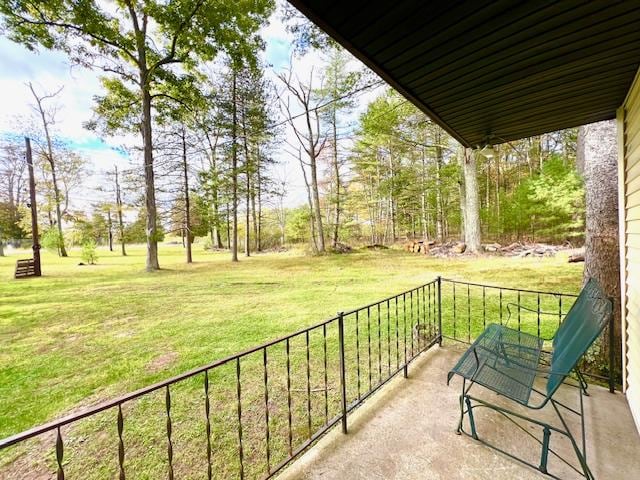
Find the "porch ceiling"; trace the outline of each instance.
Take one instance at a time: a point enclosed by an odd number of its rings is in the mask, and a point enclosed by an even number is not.
[[[516,1],[512,0],[426,0],[350,0],[289,0],[292,4],[421,109],[465,146],[476,146],[489,142],[495,144],[615,117],[615,111],[622,103],[640,64],[640,2],[627,0],[600,2],[569,0]]]

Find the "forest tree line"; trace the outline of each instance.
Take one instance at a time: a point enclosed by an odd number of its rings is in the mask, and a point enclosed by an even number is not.
[[[76,151],[56,132],[56,117],[60,115],[59,90],[45,91],[29,84],[34,115],[20,122],[18,132],[2,138],[0,149],[0,243],[29,241],[30,227],[23,136],[32,138],[34,145],[42,244],[66,257],[68,246],[95,242],[126,253],[128,243],[147,243],[147,270],[159,268],[158,243],[168,235],[181,237],[189,263],[192,259],[191,244],[198,237],[211,249],[229,249],[232,261],[256,251],[305,242],[317,253],[345,244],[389,244],[409,238],[442,241],[465,238],[465,225],[476,219],[482,241],[526,241],[581,242],[584,235],[584,190],[576,165],[576,129],[495,145],[490,156],[464,149],[420,110],[362,68],[336,44],[317,41],[292,20],[290,27],[305,48],[297,49],[289,70],[269,77],[261,54],[266,43],[259,33],[274,11],[273,1],[254,2],[171,2],[149,9],[130,2],[113,12],[96,7],[93,15],[83,15],[76,2],[63,2],[68,8],[43,4],[37,13],[25,1],[2,13],[5,30],[12,39],[32,48],[37,46],[65,51],[75,64],[102,71],[103,91],[95,96],[94,115],[84,126],[102,137],[124,135],[139,139],[126,153],[136,167],[101,166],[100,172],[89,172],[91,162]],[[287,153],[289,168],[298,168],[304,180],[307,203],[296,207],[288,204],[289,179],[278,177],[279,151]],[[307,78],[295,74],[299,58],[314,49],[323,51],[322,62]],[[372,91],[379,93],[363,110],[360,106],[362,94]],[[87,180],[99,176],[94,195],[87,195]],[[115,18],[122,27],[112,27]]]

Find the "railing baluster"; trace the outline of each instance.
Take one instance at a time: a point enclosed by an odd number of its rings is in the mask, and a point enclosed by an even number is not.
[[[483,331],[485,327],[486,329],[486,288],[487,287],[483,286]]]
[[[172,429],[171,408],[171,399],[170,388],[167,384],[165,392],[165,399],[166,415],[167,417],[166,422],[167,444],[168,472],[168,476],[169,480],[174,480],[173,461]]]
[[[501,287],[499,290],[499,311],[500,323],[502,326],[503,322],[503,291]]]
[[[269,408],[268,372],[268,357],[267,350],[266,346],[263,350],[263,360],[264,382],[264,393],[265,415],[265,426],[266,448],[266,462],[267,470],[268,474],[271,474],[271,468],[270,431]]]
[[[285,342],[286,358],[287,380],[286,387],[287,385],[287,394],[288,416],[288,441],[289,457],[293,456],[292,439],[293,439],[292,424],[292,407],[291,386],[290,363],[290,341],[288,337]]]
[[[206,430],[207,442],[207,476],[208,480],[212,480],[212,460],[211,437],[210,408],[209,387],[209,381],[208,370],[205,370],[204,381],[205,403]]]
[[[64,449],[62,437],[60,427],[58,427],[57,430],[55,450],[56,450],[57,474],[57,480],[64,480],[65,476],[63,466]]]
[[[425,301],[426,296],[425,293],[426,287],[423,285],[421,289],[418,293],[419,297],[421,294],[422,298],[421,303],[421,308],[418,317],[418,322],[422,324],[422,329],[424,337],[425,344],[427,340],[426,337],[427,328],[426,321],[426,310],[428,306]],[[420,326],[418,329],[420,333]],[[419,340],[421,337],[419,334]],[[422,346],[424,348],[424,342]]]
[[[396,369],[399,369],[400,364],[399,363],[399,328],[398,307],[398,296],[396,296],[395,299],[395,305],[396,337]]]
[[[456,329],[456,284],[457,283],[453,282],[453,338],[457,340]]]
[[[537,297],[537,336],[540,337],[541,329],[541,328],[540,321],[541,323],[540,314],[540,295],[538,292]]]
[[[308,437],[311,438],[312,434],[312,422],[311,399],[311,390],[310,367],[310,356],[309,333],[308,329],[305,334],[306,350],[306,364],[307,386],[307,405],[308,427]]]
[[[341,398],[341,403],[342,417],[341,415],[342,430],[343,434],[347,434],[347,409],[346,386],[345,348],[344,339],[344,316],[343,312],[338,312],[338,331],[339,353],[340,380]]]
[[[433,335],[432,314],[432,304],[431,300],[432,290],[432,286],[430,283],[428,289],[427,295],[428,293],[428,316],[429,334],[430,339]],[[435,315],[435,305],[433,306],[434,310],[433,314]]]
[[[360,356],[359,345],[360,347],[359,338],[359,312],[357,311],[355,312],[356,318],[356,356],[357,364],[356,368],[357,372],[357,388],[358,400],[362,399],[361,398],[361,391],[360,368]]]
[[[443,337],[442,324],[442,296],[441,298],[442,292],[442,278],[438,275],[437,282],[437,293],[438,315],[437,319],[438,323],[438,342],[439,346],[442,346]],[[434,307],[435,309],[435,304]]]
[[[241,366],[240,357],[236,357],[236,375],[237,397],[237,405],[238,427],[238,432],[239,462],[240,472],[239,470],[241,480],[244,478],[244,463],[243,440],[242,415],[241,388]]]
[[[522,292],[518,291],[517,299],[518,303],[518,332],[522,331],[521,330],[521,293]]]
[[[468,341],[470,344],[471,340],[471,316],[470,295],[470,286],[471,285],[467,284],[467,312],[468,332]]]
[[[328,410],[328,379],[327,356],[327,335],[326,324],[323,324],[323,344],[324,366],[324,388],[325,410],[324,408],[325,414],[325,425],[328,424],[329,415]]]
[[[379,302],[377,305],[377,311],[378,333],[378,363],[379,383],[383,382],[382,381],[382,368],[381,337],[381,307]]]
[[[559,305],[558,322],[558,326],[559,328],[562,322],[562,295],[559,295]]]
[[[391,374],[391,328],[390,307],[390,303],[388,299],[386,303],[387,309],[387,336],[388,358],[388,371],[389,377]]]
[[[406,307],[406,292],[402,294],[403,304],[403,331],[404,339],[403,343],[404,349],[404,373],[405,379],[407,376],[407,366],[406,368],[407,362],[407,329],[406,314],[407,316]]]
[[[413,333],[414,323],[414,312],[413,289],[410,293],[410,328],[411,350],[411,358],[413,358],[414,354],[414,337]]]
[[[372,361],[371,356],[372,358],[371,349],[371,330],[370,311],[370,307],[367,307],[367,330],[368,352],[368,369],[369,387],[369,391],[373,390],[372,389]]]
[[[123,438],[123,428],[124,426],[122,408],[122,404],[118,404],[117,422],[118,442],[118,454],[119,476],[119,480],[125,480],[125,475],[124,464],[125,454]]]

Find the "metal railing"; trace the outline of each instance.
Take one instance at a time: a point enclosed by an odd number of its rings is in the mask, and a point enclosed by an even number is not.
[[[0,440],[0,453],[14,458],[0,459],[7,469],[26,452],[54,450],[53,457],[41,458],[30,467],[56,472],[58,480],[68,477],[125,479],[134,473],[137,478],[142,471],[150,478],[183,478],[198,472],[207,478],[270,478],[340,421],[346,433],[348,414],[402,370],[407,377],[409,363],[422,352],[441,341],[440,278],[421,286],[357,309],[340,313],[335,317],[291,334],[57,420]]]
[[[291,334],[57,420],[0,440],[0,477],[16,464],[22,470],[9,473],[18,479],[25,466],[19,462],[25,454],[42,458],[28,465],[49,474],[55,470],[58,480],[66,476],[86,479],[143,477],[150,478],[270,478],[339,422],[346,434],[348,415],[380,388],[401,372],[407,377],[409,364],[420,354],[445,338],[470,343],[490,323],[508,324],[512,328],[546,338],[552,337],[577,295],[500,287],[438,278],[424,285],[347,312]],[[613,387],[611,378],[597,377],[608,382]],[[43,457],[43,451],[53,452]]]

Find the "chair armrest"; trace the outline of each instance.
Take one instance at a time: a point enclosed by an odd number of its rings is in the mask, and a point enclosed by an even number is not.
[[[516,307],[521,310],[525,310],[530,312],[537,313],[540,315],[547,315],[557,317],[559,316],[562,317],[566,316],[566,313],[559,314],[558,312],[548,312],[524,306],[513,302],[510,302],[506,304],[508,314],[507,321],[503,324],[507,327],[511,317],[512,313],[510,308],[511,306]],[[538,337],[543,340],[548,341],[552,340],[554,337]]]

